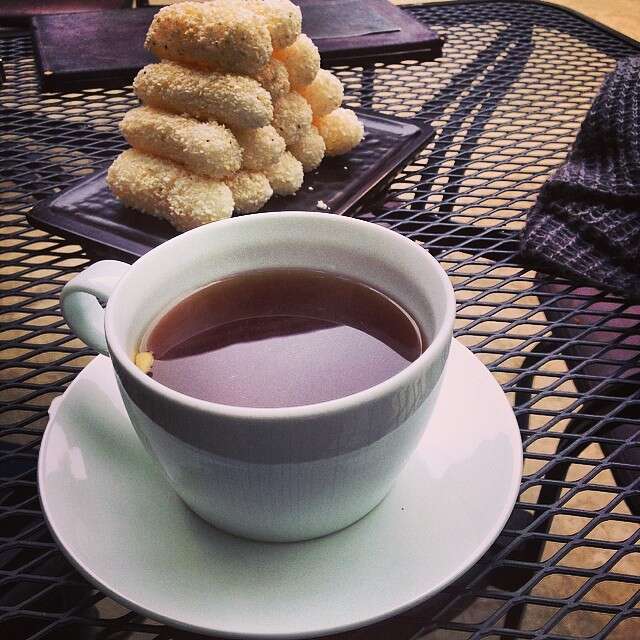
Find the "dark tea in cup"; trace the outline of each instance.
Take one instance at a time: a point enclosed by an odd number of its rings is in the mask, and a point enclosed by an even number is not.
[[[382,291],[349,278],[320,270],[279,268],[247,272],[221,279],[192,293],[167,310],[151,327],[141,345],[141,352],[151,352],[153,359],[150,375],[161,384],[192,397],[223,404],[244,407],[286,407],[312,404],[340,398],[372,387],[396,374],[420,356],[426,347],[424,335],[411,315]]]

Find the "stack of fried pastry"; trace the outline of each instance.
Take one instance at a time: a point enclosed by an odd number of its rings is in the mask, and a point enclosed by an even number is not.
[[[140,70],[132,86],[142,105],[128,112],[121,123],[121,132],[132,148],[123,152],[110,166],[107,181],[114,194],[130,207],[168,220],[177,230],[185,230],[239,213],[258,212],[274,193],[283,196],[295,194],[303,183],[303,173],[317,168],[325,155],[339,155],[349,151],[362,140],[364,129],[353,111],[340,108],[344,90],[338,77],[320,67],[320,56],[314,43],[301,32],[301,10],[288,0],[213,0],[206,2],[189,1],[164,7],[155,15],[144,45],[161,60]]]

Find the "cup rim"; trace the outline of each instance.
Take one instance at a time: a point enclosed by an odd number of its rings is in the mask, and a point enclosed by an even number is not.
[[[151,394],[159,394],[171,401],[194,410],[213,413],[235,419],[248,419],[255,421],[291,418],[296,419],[344,412],[369,403],[377,398],[399,390],[421,369],[432,365],[436,359],[447,347],[451,340],[455,316],[455,295],[450,281],[443,268],[427,250],[408,238],[390,229],[366,221],[324,212],[292,211],[260,212],[259,219],[267,217],[289,218],[293,221],[313,214],[318,219],[356,228],[372,228],[382,237],[392,233],[398,241],[406,243],[406,249],[414,254],[416,258],[427,264],[444,289],[444,319],[425,350],[417,359],[389,378],[373,386],[349,395],[317,403],[284,407],[247,407],[218,403],[193,397],[166,386],[142,372],[120,344],[113,339],[113,319],[119,292],[126,287],[126,282],[136,266],[154,260],[157,249],[185,242],[185,238],[195,238],[211,231],[206,225],[187,231],[161,244],[144,255],[131,265],[131,269],[123,276],[110,297],[105,314],[105,331],[110,357]],[[250,224],[254,216],[237,217],[211,223],[218,229],[223,225]]]

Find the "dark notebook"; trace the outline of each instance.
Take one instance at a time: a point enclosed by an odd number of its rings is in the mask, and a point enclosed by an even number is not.
[[[32,16],[57,13],[75,13],[111,9],[120,9],[132,6],[132,0],[0,0],[0,26],[29,26]]]
[[[46,91],[65,91],[98,87],[113,88],[130,84],[138,70],[155,59],[143,47],[146,32],[153,17],[159,7],[66,14],[35,15],[32,19],[32,30],[42,88]],[[344,63],[363,64],[376,61],[385,62],[396,62],[403,59],[432,60],[441,55],[442,41],[433,31],[387,0],[296,0],[303,12],[303,30],[316,42],[325,65]]]

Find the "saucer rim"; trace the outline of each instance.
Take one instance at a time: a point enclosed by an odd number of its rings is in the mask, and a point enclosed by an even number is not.
[[[476,564],[488,550],[498,537],[512,512],[520,490],[523,467],[523,452],[521,439],[515,415],[502,388],[488,369],[465,345],[453,337],[448,359],[454,357],[473,357],[484,369],[483,375],[489,376],[500,392],[501,402],[505,403],[513,418],[512,425],[514,429],[508,432],[514,434],[512,445],[514,468],[509,499],[505,499],[500,517],[492,529],[487,531],[482,542],[459,568],[418,596],[396,607],[354,622],[296,632],[242,632],[193,624],[184,619],[170,617],[146,607],[127,597],[103,580],[98,578],[93,571],[81,563],[58,535],[49,515],[49,506],[41,488],[44,487],[44,454],[52,431],[51,426],[64,400],[63,396],[77,384],[86,371],[100,361],[110,360],[107,356],[98,355],[80,372],[55,404],[55,409],[50,415],[40,446],[37,469],[38,493],[44,519],[50,532],[58,547],[73,567],[97,589],[119,603],[155,621],[194,633],[244,640],[288,640],[314,638],[361,629],[403,613],[439,593]],[[339,531],[328,535],[340,535]],[[275,544],[298,544],[292,542]]]

